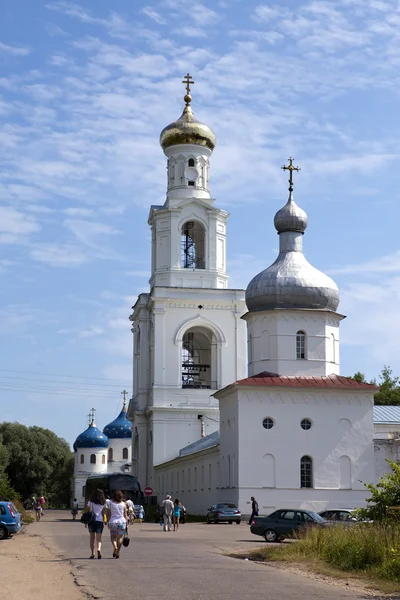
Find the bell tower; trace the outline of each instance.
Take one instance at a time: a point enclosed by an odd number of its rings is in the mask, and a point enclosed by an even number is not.
[[[153,466],[177,457],[181,448],[219,429],[219,404],[212,396],[214,391],[244,376],[246,371],[246,339],[245,324],[241,318],[246,309],[243,290],[229,290],[226,266],[226,228],[229,215],[226,211],[215,207],[209,188],[210,158],[216,143],[215,135],[209,127],[196,119],[191,107],[191,87],[194,83],[188,73],[183,82],[186,88],[184,109],[181,117],[163,129],[160,136],[160,144],[167,159],[167,190],[165,204],[151,206],[148,222],[152,232],[152,255],[149,293],[141,294],[133,308],[131,318],[134,336],[133,395],[127,414],[133,425],[133,472],[137,475],[142,486],[149,485],[158,493],[153,474]]]

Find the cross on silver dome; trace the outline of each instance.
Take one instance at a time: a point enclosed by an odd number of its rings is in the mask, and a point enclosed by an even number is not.
[[[278,257],[272,265],[254,277],[247,287],[246,294],[247,307],[250,312],[277,309],[310,309],[336,311],[339,303],[339,292],[334,280],[312,266],[305,258],[302,249],[302,237],[307,226],[307,214],[293,201],[293,184],[292,173],[301,169],[293,166],[293,159],[289,158],[289,166],[281,168],[290,172],[289,187],[289,199],[285,206],[276,213],[274,220],[275,227],[280,237],[280,249]]]

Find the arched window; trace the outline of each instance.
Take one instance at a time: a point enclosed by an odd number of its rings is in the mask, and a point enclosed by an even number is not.
[[[102,464],[105,464],[106,462],[106,458],[104,454],[102,456]]]
[[[300,463],[300,476],[301,488],[312,488],[313,486],[312,460],[311,456],[302,456]]]
[[[339,485],[340,489],[351,489],[352,487],[351,464],[351,460],[348,456],[344,455],[339,458]]]
[[[306,357],[306,335],[304,331],[298,331],[296,335],[296,359],[305,359]]]
[[[91,454],[90,459],[90,463],[92,464],[96,464],[96,456],[95,454]]]
[[[182,341],[182,388],[207,389],[217,389],[217,343],[214,333],[208,328],[195,326],[184,333]]]
[[[195,162],[193,158],[190,158],[188,161],[188,165],[189,167],[193,167],[195,166]]]
[[[85,455],[81,454],[80,459],[80,463],[83,464],[84,464],[84,456]]]
[[[122,453],[122,458],[124,459],[128,459],[128,448],[123,448]]]
[[[335,339],[333,332],[331,335],[332,357],[332,362],[335,363],[336,363],[336,356]]]
[[[109,448],[108,451],[108,461],[112,461],[113,459],[113,448]]]
[[[205,231],[203,226],[199,223],[195,221],[188,221],[182,226],[181,233],[181,265],[184,268],[199,269],[205,269]]]

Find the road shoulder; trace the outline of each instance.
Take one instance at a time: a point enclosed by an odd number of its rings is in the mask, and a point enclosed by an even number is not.
[[[82,600],[86,598],[75,584],[69,563],[61,561],[53,550],[35,530],[34,525],[29,525],[20,533],[11,538],[0,542],[0,559],[1,563],[0,576],[0,587],[2,597],[8,600],[19,600],[31,597],[38,597],[42,600]]]

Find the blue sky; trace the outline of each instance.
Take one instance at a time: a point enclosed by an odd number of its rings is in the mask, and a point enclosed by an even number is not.
[[[341,288],[340,312],[348,315],[341,327],[341,370],[344,375],[360,370],[373,378],[387,363],[400,375],[398,303],[400,294],[399,188],[399,122],[400,10],[397,0],[290,1],[277,4],[248,0],[189,2],[184,0],[89,2],[3,0],[0,28],[0,330],[2,346],[0,376],[1,419],[47,426],[70,441],[85,427],[87,410],[95,405],[101,428],[119,412],[121,389],[131,390],[131,335],[128,317],[137,294],[148,289],[150,241],[147,219],[149,204],[163,203],[166,189],[165,158],[157,141],[162,128],[180,115],[183,106],[181,77],[188,71],[194,76],[193,106],[196,116],[213,128],[218,140],[211,164],[211,187],[217,206],[229,210],[228,259],[231,287],[245,287],[252,277],[275,260],[278,244],[272,216],[287,200],[287,177],[279,168],[291,154],[303,170],[296,178],[295,199],[308,212],[309,224],[304,240],[305,254],[313,265],[331,275]]]

